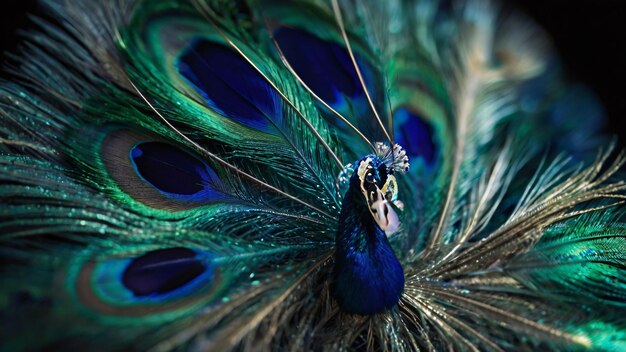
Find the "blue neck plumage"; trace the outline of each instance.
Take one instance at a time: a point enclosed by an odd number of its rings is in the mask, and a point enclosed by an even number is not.
[[[363,195],[361,181],[356,171],[351,177],[349,188],[344,197],[339,220],[339,226],[336,235],[336,244],[334,278],[333,286],[335,298],[344,312],[365,315],[379,313],[391,308],[398,303],[404,287],[404,274],[401,266],[392,249],[385,233],[377,223],[371,213],[366,199]]]

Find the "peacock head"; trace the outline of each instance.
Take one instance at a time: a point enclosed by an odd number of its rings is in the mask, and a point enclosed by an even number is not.
[[[380,313],[397,305],[404,289],[405,279],[403,269],[390,244],[387,237],[397,232],[400,226],[400,220],[391,203],[400,204],[398,200],[398,186],[394,174],[406,172],[409,166],[406,154],[400,146],[395,144],[393,148],[377,142],[375,152],[360,159],[355,163],[350,176],[349,188],[344,198],[337,231],[333,285],[336,299],[343,312],[364,315]]]
[[[397,207],[402,208],[402,204],[398,199],[398,187],[394,173],[404,173],[408,171],[409,167],[409,162],[405,151],[400,145],[395,144],[393,149],[387,145],[379,142],[376,146],[375,154],[369,155],[356,162],[356,173],[353,177],[353,182],[358,183],[358,188],[362,194],[372,216],[380,228],[388,235],[396,232],[399,226],[400,222],[396,213],[389,203],[394,203]]]

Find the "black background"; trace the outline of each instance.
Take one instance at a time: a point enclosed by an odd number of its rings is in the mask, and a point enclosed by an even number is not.
[[[514,4],[540,24],[551,36],[569,75],[568,79],[572,81],[581,81],[590,87],[603,103],[609,120],[606,129],[607,133],[619,135],[621,145],[626,146],[626,68],[626,1],[620,0],[581,1],[553,0],[537,1],[521,0]],[[15,51],[20,39],[17,33],[18,29],[27,29],[30,25],[27,14],[38,12],[36,0],[6,0],[1,3],[2,8],[0,15],[0,52]],[[4,56],[0,53],[0,60],[5,60]]]

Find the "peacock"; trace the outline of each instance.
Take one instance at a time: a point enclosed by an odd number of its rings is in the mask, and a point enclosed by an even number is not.
[[[620,170],[626,159],[601,132],[602,108],[588,88],[567,80],[546,34],[524,15],[490,0],[293,0],[120,0],[98,1],[44,0],[19,52],[5,65],[0,87],[0,350],[395,351],[626,350],[626,225],[623,205],[626,189]]]

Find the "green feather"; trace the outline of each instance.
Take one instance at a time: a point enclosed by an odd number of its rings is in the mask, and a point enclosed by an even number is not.
[[[71,348],[129,350],[618,350],[626,347],[626,242],[622,203],[626,187],[620,174],[625,155],[612,156],[613,145],[597,133],[601,108],[587,88],[566,83],[545,34],[522,15],[507,15],[488,1],[294,1],[149,1],[77,2],[50,0],[41,4],[51,16],[32,20],[37,29],[27,34],[21,53],[8,64],[0,84],[0,349],[12,350]],[[398,303],[376,315],[346,313],[336,300],[338,289],[362,286],[333,282],[341,260],[336,233],[345,220],[341,205],[366,201],[358,209],[370,209],[354,217],[357,207],[344,209],[354,219],[369,219],[345,235],[384,234],[378,208],[397,214],[399,226],[386,236],[405,276]],[[383,264],[367,271],[370,237],[362,236],[349,254],[364,260],[348,269],[365,275],[361,281],[376,283],[392,271]],[[412,168],[406,174],[399,154],[386,159],[385,150],[402,138]],[[365,156],[382,165],[372,185],[359,170]],[[377,298],[378,291],[356,293]],[[384,184],[393,174],[398,185]]]

